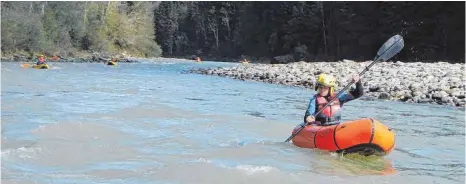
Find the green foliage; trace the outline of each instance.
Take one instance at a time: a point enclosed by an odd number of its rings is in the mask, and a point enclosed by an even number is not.
[[[8,20],[2,20],[1,23],[1,28],[2,26],[1,33],[1,40],[2,44],[1,47],[2,53],[10,54],[8,53],[10,52],[14,52],[16,51],[16,47],[17,38],[15,34],[18,30],[18,26],[15,22]]]
[[[130,3],[114,1],[108,2],[48,2],[2,2],[2,19],[1,23],[2,45],[2,53],[13,53],[22,51],[26,51],[32,53],[48,53],[50,54],[61,53],[66,55],[82,51],[117,53],[124,53],[136,56],[161,56],[161,51],[160,46],[156,43],[153,16],[153,2],[134,2]]]
[[[50,10],[51,9],[46,9],[43,18],[43,29],[41,29],[45,32],[45,36],[47,40],[49,40],[54,43],[58,42],[60,34],[60,28],[57,22],[56,13]]]
[[[39,52],[62,53],[95,52],[123,53],[143,57],[166,56],[176,56],[197,55],[202,57],[231,58],[243,55],[257,57],[272,57],[291,54],[297,60],[334,60],[349,59],[364,60],[373,59],[373,55],[384,41],[395,34],[400,34],[406,39],[405,48],[393,59],[409,61],[426,61],[443,60],[464,61],[465,20],[464,15],[465,9],[464,2],[330,2],[308,1],[267,2],[229,1],[224,2],[214,1],[173,1],[151,2],[139,1],[135,2],[117,1],[104,2],[98,1],[59,2],[55,1],[13,2],[1,2],[1,48],[2,54],[25,51],[30,53]]]

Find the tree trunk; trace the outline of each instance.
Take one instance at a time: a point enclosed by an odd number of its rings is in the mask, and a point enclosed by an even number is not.
[[[216,46],[216,51],[220,50],[219,49],[219,45],[218,32],[218,26],[216,16],[215,17],[214,15],[213,20],[209,18],[207,19],[208,21],[208,26],[210,30],[214,35],[215,41],[216,43],[215,48]]]
[[[325,29],[325,19],[324,15],[323,2],[320,2],[320,6],[322,18],[322,26],[323,36],[324,46],[324,50],[325,56],[329,56],[327,54],[327,41]]]
[[[216,26],[215,29],[216,29],[215,33],[216,45],[216,50],[219,51],[219,39],[218,26]]]
[[[337,39],[336,37],[337,41],[337,57],[340,58],[340,40],[338,34],[337,35]]]
[[[219,49],[219,45],[218,32],[218,25],[217,25],[213,23],[209,23],[210,25],[209,24],[210,29],[214,35],[215,40],[216,44],[215,47],[216,45],[216,51],[220,50]]]
[[[230,29],[229,16],[226,20],[227,29],[228,33],[228,38],[232,37],[231,36],[231,30]]]
[[[442,31],[443,47],[443,58],[446,58],[447,56],[447,40],[448,38],[444,27],[442,25]]]
[[[108,1],[107,6],[106,13],[108,13],[110,7],[111,1]]]
[[[101,17],[101,21],[104,25],[105,21],[105,18],[106,14],[105,9],[102,4],[102,6],[99,5],[99,9],[102,8],[101,15],[102,15]]]
[[[87,0],[85,3],[84,12],[84,16],[83,23],[84,21],[83,25],[83,29],[85,32],[87,25],[87,2],[88,4]]]
[[[169,45],[168,43],[169,49],[169,55],[172,56],[173,52],[173,37],[171,37],[169,41]]]
[[[30,4],[29,13],[29,15],[32,15],[33,3],[32,1]]]
[[[42,4],[41,13],[42,18],[43,17],[45,13],[45,7],[47,3],[47,1],[46,1]]]

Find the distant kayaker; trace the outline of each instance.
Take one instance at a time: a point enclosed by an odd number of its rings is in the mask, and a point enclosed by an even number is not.
[[[341,119],[341,109],[344,103],[351,101],[363,96],[364,92],[360,78],[358,75],[353,76],[352,80],[356,83],[356,89],[350,91],[349,93],[345,91],[336,99],[320,113],[314,118],[313,114],[318,111],[322,108],[330,101],[336,96],[335,90],[336,84],[336,80],[333,76],[325,74],[321,74],[318,76],[317,83],[315,89],[318,93],[311,98],[306,112],[304,117],[304,121],[308,123],[312,123],[324,125],[325,124],[331,124],[338,123]]]
[[[44,55],[40,54],[42,55],[38,55],[37,57],[37,61],[36,65],[38,65],[45,64],[45,60],[46,62]]]
[[[53,55],[51,59],[52,61],[56,61],[60,59],[60,56],[56,55]]]

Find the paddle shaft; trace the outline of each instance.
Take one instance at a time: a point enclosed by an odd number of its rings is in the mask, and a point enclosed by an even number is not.
[[[333,98],[323,107],[317,112],[312,115],[315,116],[319,114],[320,113],[336,99],[345,91],[355,82],[352,79],[351,82],[344,87],[337,95]],[[361,76],[371,68],[374,64],[380,60],[380,56],[379,56],[368,66],[362,71],[359,74],[359,76]],[[286,142],[290,141],[293,138],[308,124],[307,121],[304,125],[303,123],[300,128],[285,141]]]

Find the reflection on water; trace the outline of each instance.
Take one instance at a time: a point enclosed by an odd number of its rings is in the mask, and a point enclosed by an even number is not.
[[[366,157],[356,154],[349,154],[344,156],[339,156],[335,159],[330,162],[333,168],[340,169],[348,172],[348,174],[359,176],[357,175],[389,175],[394,174],[398,171],[392,166],[391,160],[383,157],[371,156]]]

